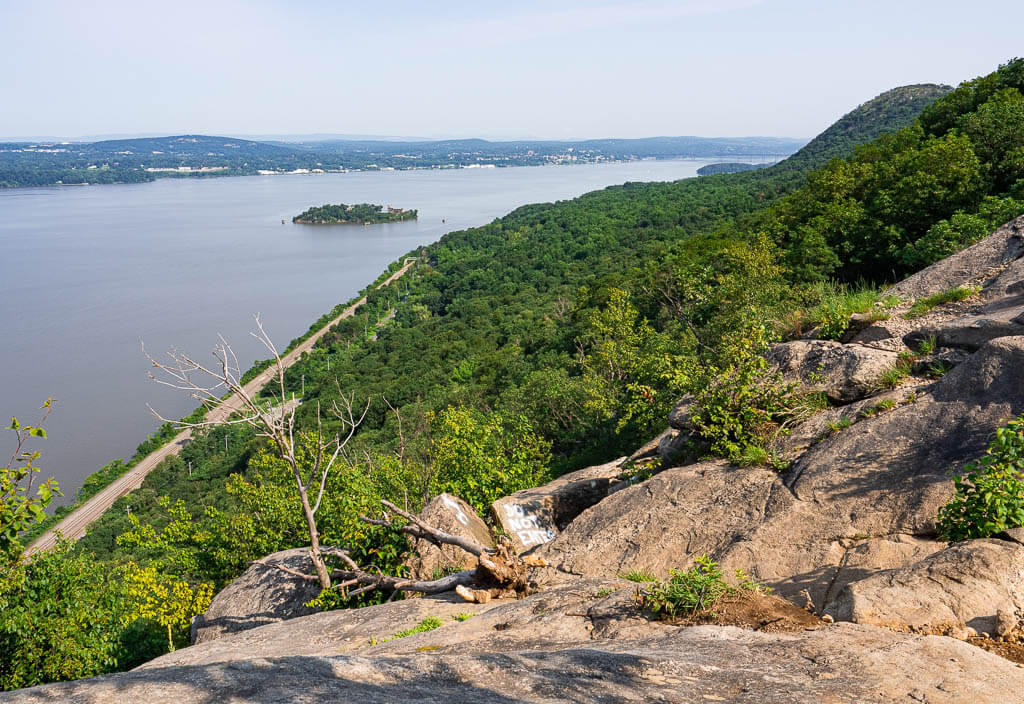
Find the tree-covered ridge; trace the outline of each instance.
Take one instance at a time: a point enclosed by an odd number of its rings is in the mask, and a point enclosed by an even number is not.
[[[293,223],[308,224],[371,224],[395,222],[413,220],[417,218],[417,210],[387,207],[387,211],[383,211],[383,206],[365,203],[348,205],[344,204],[327,204],[310,208],[292,219]]]
[[[815,168],[836,157],[845,157],[858,145],[867,143],[884,133],[897,131],[911,124],[925,107],[952,90],[950,86],[931,84],[918,84],[898,87],[885,92],[859,106],[842,117],[788,160],[790,165],[805,164]]]
[[[987,76],[965,83],[943,98],[929,105],[910,126],[859,148],[849,160],[834,160],[809,177],[807,185],[764,213],[744,223],[745,232],[766,232],[779,248],[795,280],[808,281],[837,277],[842,280],[892,281],[963,248],[1024,209],[1024,60],[1013,60]]]

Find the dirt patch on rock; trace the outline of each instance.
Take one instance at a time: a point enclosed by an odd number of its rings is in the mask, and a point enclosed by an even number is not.
[[[800,632],[824,623],[819,617],[782,598],[770,594],[748,591],[744,591],[722,596],[715,604],[712,610],[696,614],[690,617],[674,622],[684,626],[707,625],[734,626],[750,630],[772,633],[787,633]]]
[[[979,636],[970,638],[967,642],[986,651],[991,652],[1017,664],[1024,665],[1024,644],[1017,642],[1009,642],[1007,641],[999,642]]]

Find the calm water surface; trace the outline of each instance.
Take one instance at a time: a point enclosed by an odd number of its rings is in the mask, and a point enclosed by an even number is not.
[[[58,477],[68,502],[86,476],[114,458],[131,456],[137,444],[159,425],[145,406],[149,403],[167,417],[180,417],[194,409],[195,400],[149,381],[141,343],[153,354],[177,348],[204,359],[220,332],[232,344],[244,367],[267,355],[250,336],[253,313],[261,313],[267,331],[281,347],[308,329],[313,321],[372,281],[389,263],[418,245],[435,241],[446,232],[484,224],[523,204],[563,199],[624,181],[665,181],[692,176],[706,161],[681,160],[600,165],[435,171],[409,171],[182,180],[168,179],[142,184],[0,191],[0,335],[0,417],[17,415],[22,422],[35,421],[40,403],[50,396],[59,400],[47,424],[49,438],[39,445],[43,470]],[[313,204],[370,202],[419,209],[419,221],[369,227],[322,227],[293,225],[290,218]],[[13,446],[9,439],[0,437],[4,463]]]

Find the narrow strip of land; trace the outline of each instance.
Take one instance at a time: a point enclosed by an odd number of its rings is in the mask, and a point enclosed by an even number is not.
[[[127,472],[88,500],[28,546],[27,553],[51,549],[56,542],[58,532],[66,539],[77,540],[85,535],[87,527],[113,505],[121,497],[140,487],[145,477],[166,458],[178,454],[191,439],[193,430],[185,429],[166,444],[145,457]],[[353,315],[355,310],[367,300],[363,297],[347,308],[323,327],[281,358],[282,364],[285,368],[292,366],[304,353],[310,351],[325,333],[340,321]],[[207,421],[222,422],[241,408],[241,398],[236,394],[229,397],[208,412]],[[246,394],[253,396],[259,393],[262,389],[276,374],[276,364],[265,370],[243,387]],[[378,289],[391,283],[406,273],[415,262],[415,258],[409,257],[401,268],[378,285]]]

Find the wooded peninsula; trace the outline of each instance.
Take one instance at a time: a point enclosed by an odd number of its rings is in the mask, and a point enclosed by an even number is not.
[[[330,204],[310,208],[292,219],[293,223],[302,224],[326,225],[337,224],[374,224],[404,221],[417,219],[418,214],[416,209],[410,209],[394,208],[389,205],[386,210],[380,205],[363,203],[354,205],[338,204],[334,205]]]

